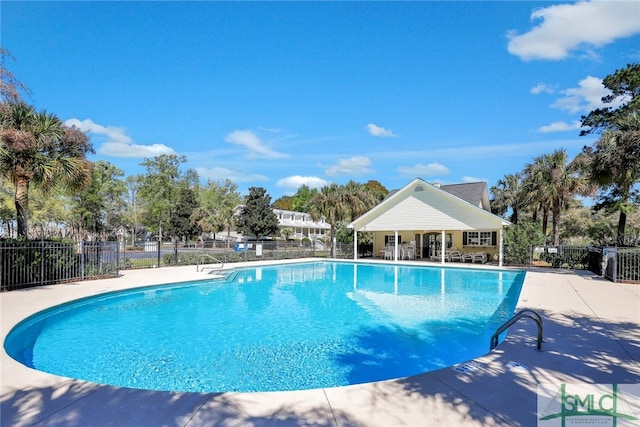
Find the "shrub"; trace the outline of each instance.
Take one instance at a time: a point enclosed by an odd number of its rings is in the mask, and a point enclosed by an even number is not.
[[[506,264],[515,265],[529,265],[530,246],[535,245],[541,245],[545,243],[545,237],[541,231],[541,226],[538,222],[528,221],[521,221],[516,224],[507,228],[504,239],[505,243],[505,250],[504,255]]]

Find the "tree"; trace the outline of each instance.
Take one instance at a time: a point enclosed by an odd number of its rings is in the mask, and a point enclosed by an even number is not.
[[[14,225],[16,216],[15,213],[15,206],[12,202],[14,193],[9,183],[0,177],[0,236],[10,237],[14,235]],[[0,150],[3,148],[0,144]]]
[[[91,184],[81,191],[72,196],[72,221],[79,237],[84,238],[88,237],[92,240],[99,239],[105,240],[116,235],[119,228],[125,224],[124,213],[126,209],[125,197],[127,190],[125,183],[122,179],[124,172],[111,163],[104,161],[97,161],[93,170]]]
[[[87,136],[77,128],[65,126],[57,116],[44,112],[38,112],[32,107],[22,102],[0,104],[0,174],[14,185],[18,237],[28,238],[29,187],[34,185],[46,195],[56,187],[69,191],[77,191],[90,183],[92,164],[86,157],[93,149]]]
[[[0,98],[2,103],[18,103],[21,99],[21,92],[29,94],[28,88],[15,77],[12,72],[5,68],[4,65],[8,59],[16,59],[5,49],[0,47]]]
[[[32,239],[41,239],[64,238],[69,237],[70,231],[68,226],[69,210],[68,198],[60,190],[56,190],[47,196],[44,196],[37,188],[33,188],[30,192],[29,210],[30,218],[29,234]]]
[[[543,209],[550,210],[552,215],[552,244],[556,245],[560,243],[559,228],[561,213],[566,208],[576,195],[590,195],[593,189],[579,173],[579,162],[568,163],[567,152],[562,148],[551,153],[536,157],[533,162],[525,167],[525,185],[527,198],[535,204],[539,204]]]
[[[616,129],[619,118],[632,114],[637,114],[640,110],[640,64],[628,64],[625,68],[616,70],[613,74],[609,75],[603,79],[603,85],[611,92],[601,99],[603,103],[617,105],[617,107],[610,105],[600,108],[591,111],[587,116],[583,116],[581,126],[586,129],[581,130],[580,135],[582,136],[594,133],[600,133],[609,129]]]
[[[333,183],[322,188],[318,194],[309,202],[310,213],[315,221],[325,218],[330,224],[331,256],[335,256],[335,247],[334,242],[338,234],[337,230],[342,223],[355,219],[365,213],[380,202],[384,196],[384,191],[377,181],[370,181],[366,184],[361,184],[354,181],[350,181],[342,187]],[[345,233],[340,233],[341,238],[347,241]]]
[[[179,203],[181,189],[193,186],[197,181],[197,175],[191,169],[184,173],[180,171],[180,165],[186,162],[186,156],[168,155],[161,155],[151,159],[146,159],[142,164],[147,169],[145,174],[140,177],[140,187],[138,193],[144,205],[143,220],[150,229],[157,232],[161,241],[163,237],[163,231],[170,228],[171,221],[175,221],[174,216],[178,214],[177,207]]]
[[[278,233],[278,219],[271,207],[271,198],[267,193],[265,189],[260,187],[249,187],[249,194],[237,220],[237,229],[245,235],[251,235],[258,239],[275,235]]]
[[[277,209],[293,211],[293,196],[284,195],[279,198],[273,202],[272,207],[272,208]]]
[[[617,236],[618,244],[624,244],[627,215],[635,211],[640,200],[640,190],[637,185],[640,181],[640,112],[619,117],[611,122],[611,127],[603,132],[600,138],[594,143],[593,147],[585,147],[582,152],[586,157],[587,172],[591,181],[599,185],[599,202],[594,206],[596,210],[603,209],[609,212],[617,211],[620,213],[617,230]]]
[[[287,227],[280,229],[280,233],[287,242],[294,233],[294,230],[291,228]]]
[[[592,211],[589,207],[584,207],[580,201],[577,200],[572,203],[563,216],[560,228],[560,236],[564,245],[588,245],[591,241],[589,231],[594,223]]]
[[[347,212],[344,221],[350,221],[357,218],[367,212],[381,201],[380,197],[381,193],[377,192],[377,188],[374,186],[368,186],[368,184],[361,184],[351,180],[343,188],[344,196],[348,206]]]
[[[602,98],[602,102],[610,105],[592,111],[581,119],[584,128],[579,135],[587,135],[593,133],[601,133],[600,137],[591,147],[583,147],[583,166],[591,181],[600,186],[599,202],[594,208],[620,212],[616,237],[619,244],[624,244],[627,215],[637,210],[639,195],[638,184],[640,180],[640,64],[629,64],[625,68],[617,70],[603,80],[603,85],[611,92]]]
[[[140,223],[142,214],[139,199],[139,193],[141,177],[139,174],[134,176],[127,176],[125,180],[126,190],[127,188],[126,199],[125,224],[127,224],[128,230],[132,238],[132,244],[135,244],[138,236],[138,232],[141,228]]]
[[[214,238],[216,233],[226,229],[228,238],[235,223],[235,208],[243,203],[243,199],[237,190],[237,185],[232,181],[228,179],[222,182],[208,181],[207,185],[199,190],[199,207],[194,213],[192,218],[199,226],[202,232],[214,233]]]
[[[378,203],[382,201],[388,194],[389,190],[385,187],[377,180],[369,180],[364,185],[368,192],[370,192],[377,201]]]
[[[318,193],[318,189],[311,189],[308,185],[303,185],[298,188],[296,193],[293,197],[291,209],[292,211],[301,212],[308,212],[309,208],[309,203],[312,198]]]
[[[198,207],[198,201],[195,193],[193,189],[185,187],[179,188],[178,197],[178,202],[170,219],[166,232],[173,236],[180,237],[184,239],[191,239],[199,234],[199,227],[192,219],[192,214]]]
[[[540,224],[529,220],[522,220],[519,223],[507,228],[504,239],[505,247],[505,262],[512,265],[529,265],[530,249],[530,245],[540,245],[545,243],[546,236],[542,234]]]
[[[342,187],[334,183],[323,187],[320,191],[310,202],[310,214],[315,222],[323,218],[328,219],[330,226],[330,245],[331,249],[330,253],[332,257],[335,255],[335,247],[334,242],[336,234],[336,227],[339,221],[345,220],[349,213],[349,207]]]
[[[515,225],[518,221],[518,214],[522,206],[524,205],[522,201],[522,192],[521,188],[522,176],[519,172],[516,174],[508,174],[498,181],[496,186],[491,187],[491,192],[494,197],[491,204],[492,212],[498,215],[504,215],[510,208],[511,210],[510,221]]]
[[[318,189],[311,189],[308,185],[304,184],[298,188],[296,193],[292,196],[282,196],[273,203],[272,208],[287,210],[298,212],[309,212],[309,202],[318,193]]]

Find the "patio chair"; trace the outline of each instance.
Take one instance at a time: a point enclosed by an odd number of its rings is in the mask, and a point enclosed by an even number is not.
[[[475,252],[471,253],[468,253],[464,254],[464,261],[466,262],[468,261],[473,263],[480,262],[483,264],[487,262],[487,256],[485,252]]]
[[[461,251],[456,250],[454,250],[450,252],[449,257],[450,261],[454,261],[463,262],[464,260],[464,256]]]

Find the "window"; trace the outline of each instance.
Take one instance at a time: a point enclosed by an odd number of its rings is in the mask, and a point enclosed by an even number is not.
[[[385,245],[394,245],[394,235],[385,235],[385,240],[384,238]],[[402,241],[401,236],[402,235],[398,235],[397,242],[399,243]]]
[[[468,232],[463,232],[463,246],[496,246],[497,234],[494,230],[493,232],[487,231],[472,231]]]

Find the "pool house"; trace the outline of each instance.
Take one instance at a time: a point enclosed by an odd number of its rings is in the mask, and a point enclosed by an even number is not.
[[[378,205],[349,224],[348,227],[354,229],[354,259],[358,256],[358,233],[369,232],[373,233],[373,256],[391,260],[414,259],[427,259],[440,262],[496,262],[502,267],[503,255],[503,229],[511,223],[491,213],[487,186],[485,182],[468,183],[448,185],[431,184],[418,177],[399,190],[393,191]]]

